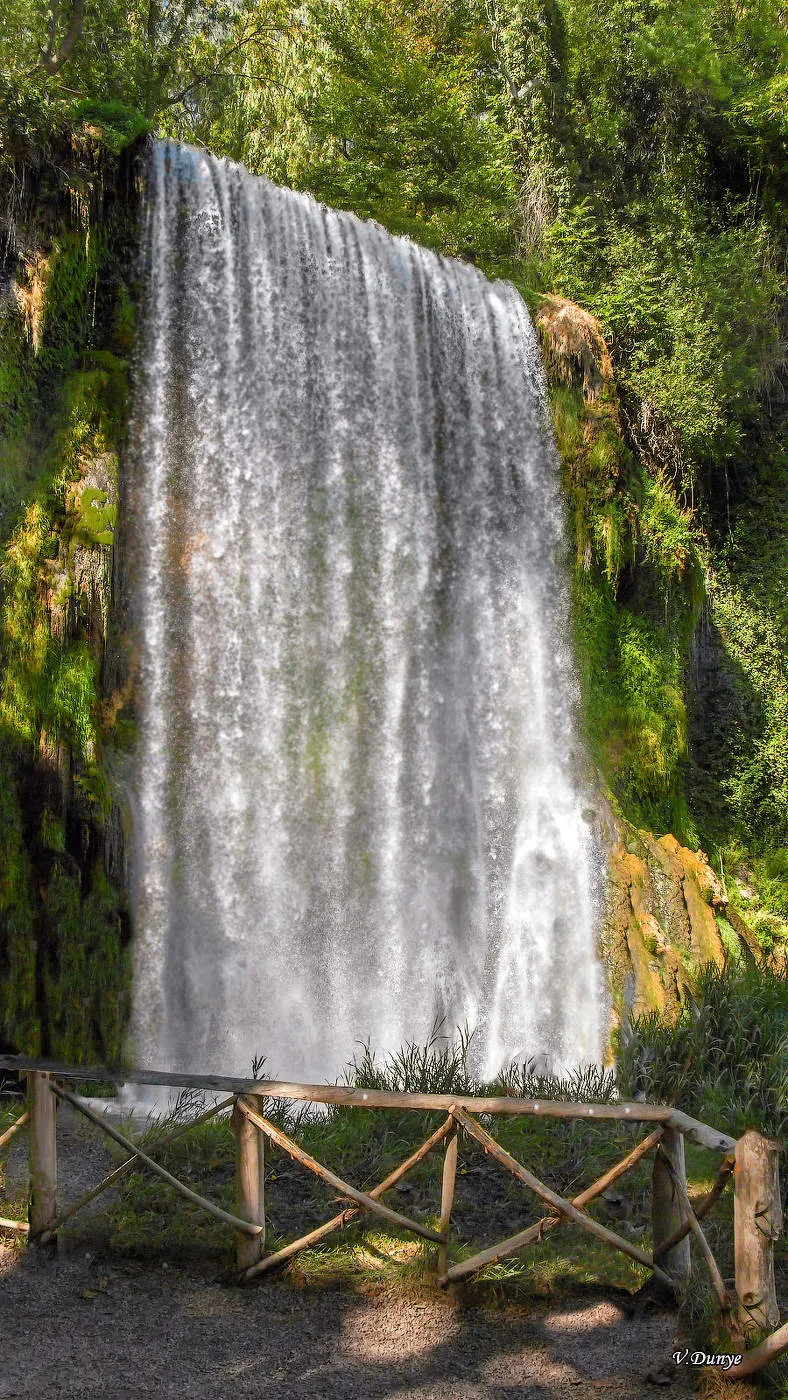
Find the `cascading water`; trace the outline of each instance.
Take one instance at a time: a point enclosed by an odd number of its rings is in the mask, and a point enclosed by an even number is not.
[[[526,309],[514,288],[428,251],[194,149],[159,142],[152,149],[146,217],[146,294],[128,484],[139,644],[140,743],[136,763],[134,1052],[138,1062],[175,1069],[249,1073],[254,1054],[265,1054],[269,1073],[321,1080],[336,1075],[361,1039],[384,1051],[427,1038],[435,1021],[476,1029],[477,1068],[490,1075],[512,1057],[541,1056],[557,1067],[599,1057],[602,1015],[594,942],[594,849],[582,813],[559,491],[536,341]]]

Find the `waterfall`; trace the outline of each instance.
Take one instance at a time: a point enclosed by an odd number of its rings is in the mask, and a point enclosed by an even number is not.
[[[595,949],[593,885],[601,863],[585,820],[559,488],[536,338],[516,289],[477,271],[194,149],[160,141],[152,145],[145,208],[143,301],[126,504],[138,658],[139,739],[135,761],[133,1054],[138,1063],[174,1069],[248,1074],[257,1053],[277,1075],[318,1080],[334,1077],[363,1040],[384,1051],[428,1038],[434,1023],[472,1028],[477,1069],[490,1076],[511,1058],[534,1056],[559,1067],[599,1058],[603,1019]]]

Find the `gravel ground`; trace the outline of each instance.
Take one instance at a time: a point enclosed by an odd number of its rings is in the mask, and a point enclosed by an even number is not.
[[[149,1270],[127,1264],[110,1267],[99,1257],[48,1259],[6,1248],[0,1255],[0,1314],[4,1323],[0,1385],[1,1400],[27,1396],[31,1400],[135,1400],[142,1396],[165,1400],[234,1400],[265,1395],[266,1400],[384,1400],[566,1400],[599,1393],[618,1400],[654,1395],[681,1397],[692,1395],[693,1372],[675,1368],[670,1358],[676,1322],[671,1314],[651,1313],[638,1320],[627,1317],[617,1301],[584,1299],[549,1308],[466,1308],[455,1298],[360,1297],[347,1291],[296,1290],[285,1281],[247,1291],[207,1282],[173,1269]]]
[[[337,1289],[296,1287],[287,1277],[244,1290],[173,1267],[151,1268],[120,1259],[107,1250],[99,1203],[63,1241],[59,1255],[21,1249],[0,1237],[0,1400],[26,1396],[30,1400],[139,1400],[234,1400],[262,1396],[269,1400],[499,1400],[570,1400],[599,1393],[613,1400],[692,1396],[699,1373],[672,1363],[677,1325],[675,1313],[653,1309],[634,1316],[622,1293],[599,1291],[574,1298],[498,1306],[470,1306],[461,1295],[426,1292],[418,1297]],[[71,1199],[103,1176],[109,1161],[101,1143],[80,1121],[59,1117],[59,1175],[66,1197]],[[6,1194],[18,1196],[26,1174],[26,1145],[19,1141],[6,1160]]]

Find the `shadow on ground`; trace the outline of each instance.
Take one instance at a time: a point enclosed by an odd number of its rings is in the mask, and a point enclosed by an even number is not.
[[[100,1254],[50,1259],[0,1245],[0,1314],[5,1322],[0,1373],[0,1398],[132,1400],[144,1395],[159,1400],[235,1400],[264,1394],[267,1400],[387,1400],[557,1400],[599,1393],[616,1400],[634,1400],[642,1395],[690,1396],[697,1375],[672,1363],[675,1316],[657,1311],[638,1318],[626,1315],[619,1301],[592,1297],[544,1306],[469,1307],[458,1297],[359,1296],[343,1290],[296,1289],[287,1279],[246,1290],[195,1278],[179,1270],[107,1262]]]

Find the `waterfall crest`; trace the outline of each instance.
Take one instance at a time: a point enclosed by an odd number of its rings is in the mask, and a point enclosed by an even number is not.
[[[144,241],[145,287],[128,487],[132,579],[139,654],[140,737],[135,762],[133,1051],[138,1063],[180,1070],[250,1073],[253,1055],[265,1054],[268,1073],[317,1080],[332,1078],[366,1037],[380,1050],[427,1038],[435,1019],[476,1029],[474,1051],[479,1072],[491,1074],[512,1057],[539,1056],[558,1067],[600,1057],[603,1018],[594,942],[593,882],[600,863],[583,812],[559,491],[535,332],[516,290],[362,222],[188,147],[156,142],[151,151]]]

